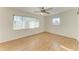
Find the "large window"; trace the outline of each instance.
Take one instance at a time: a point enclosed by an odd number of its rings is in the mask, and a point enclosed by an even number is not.
[[[39,19],[30,17],[18,16],[14,16],[13,29],[16,30],[25,29],[34,28],[38,28],[39,26]]]
[[[53,26],[54,25],[60,25],[60,18],[58,17],[56,17],[52,19]]]

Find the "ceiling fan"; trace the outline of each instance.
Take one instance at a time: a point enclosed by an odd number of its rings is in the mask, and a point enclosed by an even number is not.
[[[78,7],[77,14],[78,16],[79,14],[79,9]]]
[[[52,8],[44,7],[39,7],[40,11],[36,11],[36,13],[40,13],[40,15],[46,14],[50,14],[50,12],[48,11],[52,10]]]

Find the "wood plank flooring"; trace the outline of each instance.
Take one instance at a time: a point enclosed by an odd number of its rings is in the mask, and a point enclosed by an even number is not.
[[[78,49],[78,42],[74,39],[68,38],[61,36],[53,34],[52,34],[45,32],[43,33],[41,33],[27,37],[22,38],[15,40],[10,41],[2,43],[0,43],[0,51],[77,51]]]

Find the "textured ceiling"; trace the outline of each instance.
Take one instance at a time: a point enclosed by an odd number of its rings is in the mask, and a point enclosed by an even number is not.
[[[69,7],[45,7],[45,9],[51,8],[53,9],[47,11],[51,13],[49,15],[52,15],[55,14],[67,11],[74,8]],[[36,11],[40,11],[40,8],[38,7],[17,7],[14,9],[17,9],[24,12],[29,12],[33,14],[37,14],[39,15],[41,14],[36,12]],[[44,15],[44,16],[48,16],[48,15]]]

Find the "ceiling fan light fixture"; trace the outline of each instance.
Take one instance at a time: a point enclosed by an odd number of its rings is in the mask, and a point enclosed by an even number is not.
[[[40,15],[48,15],[45,13],[40,13]]]

